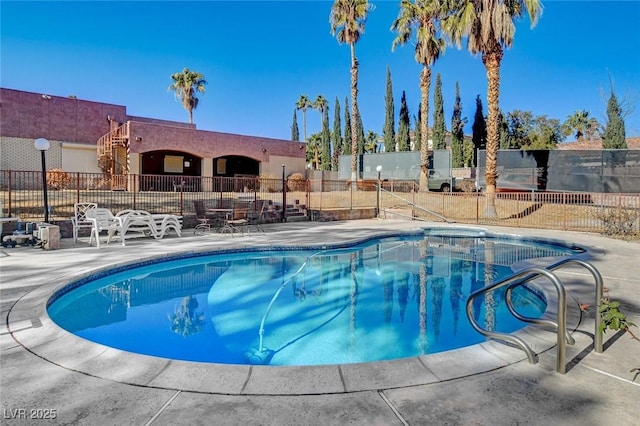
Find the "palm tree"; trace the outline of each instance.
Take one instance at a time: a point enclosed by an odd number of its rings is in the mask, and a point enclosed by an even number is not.
[[[588,118],[589,112],[585,110],[577,111],[570,115],[567,119],[563,125],[563,130],[566,136],[570,135],[575,131],[576,140],[580,141],[583,137],[586,131],[588,123]]]
[[[599,124],[594,117],[589,117],[589,112],[585,110],[578,110],[569,116],[562,126],[563,134],[567,136],[574,133],[577,141],[584,139],[590,140],[598,130]]]
[[[324,97],[323,95],[318,95],[315,101],[313,102],[312,107],[320,112],[321,116],[321,117],[328,105],[328,101]]]
[[[306,159],[307,163],[313,163],[313,170],[319,170],[320,166],[320,152],[322,140],[322,136],[321,133],[315,133],[310,136],[307,142]]]
[[[168,88],[168,91],[174,91],[176,98],[180,99],[183,106],[189,113],[189,123],[193,125],[193,110],[198,107],[199,100],[196,94],[205,92],[205,85],[207,84],[203,74],[185,68],[182,72],[175,73],[170,76],[173,82]]]
[[[457,0],[451,14],[443,20],[442,26],[445,33],[460,47],[463,37],[467,37],[467,48],[472,55],[480,53],[486,70],[488,83],[487,97],[488,107],[486,161],[486,189],[489,201],[486,212],[487,216],[496,217],[494,193],[496,187],[497,171],[497,153],[499,145],[499,120],[500,68],[504,50],[513,44],[515,29],[514,19],[519,18],[526,12],[533,28],[542,12],[542,5],[540,0],[513,0],[507,1],[485,0]]]
[[[307,141],[306,128],[306,109],[312,107],[312,104],[310,100],[305,94],[301,94],[300,97],[296,103],[296,108],[303,111],[303,133],[305,143]]]
[[[415,58],[417,62],[423,65],[420,76],[421,106],[420,134],[421,138],[420,145],[421,156],[420,163],[420,188],[424,191],[428,190],[427,178],[428,156],[429,152],[428,139],[429,95],[431,80],[431,68],[435,62],[445,50],[445,42],[437,33],[437,23],[447,12],[446,6],[441,0],[402,0],[400,6],[400,12],[390,29],[398,33],[392,44],[392,51],[396,48],[398,44],[403,45],[412,40],[415,45]]]
[[[364,28],[369,10],[373,10],[373,5],[366,0],[335,0],[332,7],[330,15],[331,34],[336,36],[337,40],[340,44],[345,43],[350,46],[351,56],[351,67],[350,71],[351,81],[351,112],[352,116],[351,123],[351,148],[352,153],[351,164],[351,177],[354,184],[351,188],[356,188],[357,172],[358,131],[359,115],[357,99],[358,91],[358,61],[355,54],[355,44],[359,41],[360,37],[364,32]]]
[[[364,148],[365,153],[376,153],[377,151],[379,135],[375,132],[371,130],[369,130],[366,136],[365,140],[366,140]]]

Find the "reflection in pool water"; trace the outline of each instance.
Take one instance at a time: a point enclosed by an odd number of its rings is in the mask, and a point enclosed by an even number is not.
[[[512,263],[527,259],[571,255],[573,250],[563,246],[516,240],[474,236],[459,237],[420,234],[371,240],[348,248],[299,250],[253,251],[201,255],[139,266],[107,274],[54,295],[48,309],[50,317],[61,327],[88,340],[132,352],[183,360],[237,364],[308,365],[364,362],[407,357],[459,348],[485,340],[472,329],[466,317],[465,302],[471,292],[484,286],[487,279],[497,279],[510,275]],[[523,327],[500,302],[505,293],[497,292],[477,301],[474,312],[490,330],[510,331]],[[539,316],[547,306],[540,295],[521,286],[515,293],[515,304],[520,312],[529,316]]]

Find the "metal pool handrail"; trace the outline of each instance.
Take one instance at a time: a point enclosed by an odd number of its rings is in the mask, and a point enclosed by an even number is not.
[[[601,275],[597,269],[591,264],[585,261],[578,259],[566,258],[544,268],[550,271],[554,271],[562,267],[572,264],[583,266],[586,269],[593,275],[595,282],[595,301],[594,306],[596,307],[594,339],[594,348],[597,353],[603,353],[603,333],[601,329],[602,318],[599,311],[603,294],[603,280]],[[557,327],[556,323],[550,320],[544,320],[523,316],[518,313],[513,306],[511,299],[512,290],[520,284],[514,283],[507,288],[505,300],[510,311],[516,318],[522,321],[538,324],[549,324]],[[573,344],[571,335],[567,334],[568,341]],[[522,279],[527,281],[527,276]]]
[[[557,338],[557,361],[556,370],[563,375],[566,371],[566,343],[573,344],[574,340],[566,331],[566,289],[556,274],[551,271],[572,263],[583,266],[591,272],[596,281],[596,305],[599,310],[603,286],[602,277],[595,267],[589,263],[578,259],[564,259],[545,268],[536,267],[528,268],[502,280],[471,293],[467,301],[467,315],[471,324],[474,329],[485,336],[514,343],[525,352],[530,363],[534,364],[538,362],[538,356],[524,340],[512,334],[486,330],[477,323],[473,316],[473,300],[481,294],[509,285],[505,300],[510,311],[517,318],[527,322],[542,324],[550,324],[556,326]],[[553,283],[558,293],[557,324],[552,321],[525,317],[517,313],[511,302],[511,291],[516,287],[541,276],[545,277]],[[600,329],[601,318],[597,312],[595,324],[594,345],[596,352],[602,353],[602,333]]]

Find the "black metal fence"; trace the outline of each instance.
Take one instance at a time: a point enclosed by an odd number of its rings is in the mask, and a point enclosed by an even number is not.
[[[77,173],[47,174],[48,189],[49,221],[64,221],[72,217],[74,203],[94,202],[115,212],[127,209],[140,209],[155,213],[170,213],[195,217],[194,201],[203,201],[208,208],[228,208],[239,202],[263,208],[265,221],[278,222],[294,216],[309,216],[310,211],[344,211],[367,209],[378,211],[382,215],[391,215],[395,212],[415,218],[437,221],[445,219],[461,223],[482,224],[609,233],[617,226],[623,226],[632,234],[640,234],[640,193],[630,194],[551,192],[503,192],[492,195],[472,192],[420,192],[415,181],[378,181],[374,179],[358,181],[356,186],[346,180],[311,180],[290,178],[286,180],[256,177],[183,177],[152,175],[137,175],[117,176],[109,180],[102,174]],[[0,171],[0,197],[2,215],[18,217],[26,221],[38,221],[44,219],[44,203],[41,172],[9,171]],[[486,213],[493,204],[497,216],[491,216]],[[346,214],[341,218],[357,217]],[[314,219],[323,216],[314,214]],[[382,190],[378,191],[379,182]]]
[[[252,178],[171,176],[161,175],[124,175],[109,177],[99,173],[72,173],[55,171],[47,173],[47,192],[49,215],[49,220],[63,220],[72,217],[74,203],[93,202],[116,211],[127,209],[140,209],[155,213],[169,213],[182,215],[194,213],[193,201],[200,200],[213,207],[235,201],[251,201],[262,200],[266,202],[275,210],[281,209],[284,200],[283,183],[281,179]],[[18,216],[25,220],[42,220],[44,216],[44,195],[41,172],[2,170],[0,174],[0,198],[3,216]],[[300,192],[291,195],[296,197],[300,205]],[[306,182],[302,194],[306,200]]]

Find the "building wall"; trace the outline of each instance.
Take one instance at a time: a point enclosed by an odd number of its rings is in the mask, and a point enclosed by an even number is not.
[[[96,161],[97,154],[95,145],[63,143],[62,146],[62,169],[69,172],[94,173],[102,173]]]
[[[96,144],[97,140],[109,130],[108,115],[120,122],[126,121],[126,108],[122,106],[63,97],[0,88],[1,107],[0,112],[0,128],[1,136],[10,136],[35,139],[42,137],[47,139],[68,142]]]
[[[272,155],[305,159],[305,145],[298,142],[252,136],[231,134],[218,132],[192,129],[170,125],[136,121],[131,120],[130,125],[130,152],[135,153],[140,153],[163,150],[179,150],[203,158],[214,158],[231,155],[245,156],[260,161],[268,161]]]
[[[34,146],[34,139],[30,138],[14,137],[10,137],[0,136],[0,170],[41,171],[41,158],[40,151],[36,150]],[[55,140],[49,140],[50,144],[50,148],[46,153],[46,166],[48,170],[62,167],[62,161],[63,153],[62,142]],[[96,152],[94,146],[93,151],[93,157],[95,163]]]
[[[34,155],[33,140],[42,136],[51,142],[51,148],[47,153],[47,169],[62,167],[68,171],[99,171],[94,147],[93,154],[76,144],[96,145],[99,138],[110,131],[109,117],[119,123],[130,122],[130,133],[131,173],[140,172],[139,158],[141,153],[164,150],[176,150],[191,154],[202,159],[202,176],[210,176],[213,158],[232,155],[248,157],[261,163],[261,168],[270,173],[274,170],[280,170],[282,164],[286,164],[287,174],[305,171],[306,144],[284,140],[199,130],[192,124],[141,117],[128,116],[123,106],[0,88],[0,168],[18,170],[40,170],[38,156]],[[88,162],[76,165],[76,161]]]

